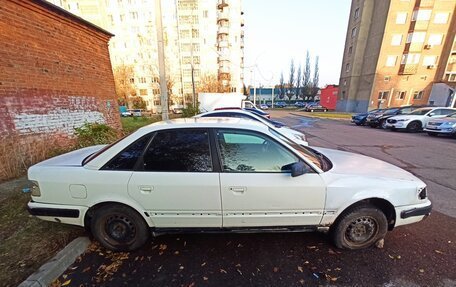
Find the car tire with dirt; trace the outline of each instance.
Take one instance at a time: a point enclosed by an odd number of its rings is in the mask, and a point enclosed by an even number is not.
[[[388,224],[385,214],[379,209],[373,206],[367,205],[355,207],[343,213],[337,220],[335,224],[331,229],[331,235],[334,243],[338,248],[352,250],[367,248],[375,244],[378,240],[383,239],[387,232]]]
[[[99,208],[95,211],[91,220],[91,230],[94,237],[105,247],[111,250],[118,251],[131,251],[139,248],[146,243],[150,235],[148,225],[138,212],[127,206],[119,204],[110,204]]]

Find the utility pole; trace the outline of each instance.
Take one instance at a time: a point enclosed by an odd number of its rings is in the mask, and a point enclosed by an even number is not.
[[[162,120],[169,120],[168,111],[168,95],[166,79],[165,59],[164,54],[164,45],[163,34],[162,17],[161,4],[161,0],[155,0],[156,20],[157,39],[158,53],[159,70],[160,80],[161,102],[162,112]]]

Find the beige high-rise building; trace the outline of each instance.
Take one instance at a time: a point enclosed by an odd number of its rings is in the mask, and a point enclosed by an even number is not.
[[[360,112],[381,107],[390,107],[410,105],[435,104],[442,104],[434,100],[446,96],[448,102],[454,101],[454,88],[455,84],[454,67],[456,52],[454,42],[456,22],[455,12],[456,0],[353,0],[351,7],[340,79],[340,85],[337,108],[339,111]],[[437,89],[440,84],[446,85]]]
[[[244,39],[241,0],[162,0],[163,31],[165,44],[165,60],[167,79],[171,92],[169,104],[186,104],[193,101],[193,91],[198,87],[205,76],[213,76],[221,81],[229,91],[242,92],[243,82]],[[159,81],[155,10],[155,0],[47,0],[115,34],[109,44],[110,55],[113,69],[124,66],[133,68],[134,75],[130,80],[136,88],[136,94],[142,97],[145,101],[148,109],[156,112],[161,110]]]

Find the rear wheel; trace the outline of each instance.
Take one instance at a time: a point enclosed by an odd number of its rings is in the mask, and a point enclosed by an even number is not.
[[[417,132],[421,130],[421,122],[415,121],[412,122],[408,124],[406,129],[408,130],[406,131],[413,132]]]
[[[438,136],[438,134],[434,132],[428,132],[429,137],[430,136],[435,136],[433,137]]]
[[[138,212],[129,207],[118,204],[113,204],[111,205],[104,206],[96,210],[91,221],[91,230],[95,238],[105,247],[114,251],[131,251],[137,249],[145,244],[149,237],[149,229],[147,224]]]
[[[388,224],[385,214],[380,210],[373,206],[359,206],[361,207],[356,207],[343,214],[341,218],[337,222],[335,227],[332,231],[332,236],[334,243],[338,248],[351,250],[367,248],[371,246],[386,235]]]

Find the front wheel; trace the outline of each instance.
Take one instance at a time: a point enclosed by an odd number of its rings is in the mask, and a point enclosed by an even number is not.
[[[96,210],[91,221],[91,230],[95,238],[106,248],[115,251],[131,251],[139,248],[145,244],[150,235],[148,225],[139,213],[129,207],[122,205],[114,204],[102,207]]]
[[[414,122],[409,123],[406,128],[408,132],[417,132],[421,130],[421,122],[416,121],[412,121]]]
[[[360,206],[349,211],[343,215],[337,222],[335,227],[332,231],[332,235],[334,243],[338,248],[353,250],[366,248],[371,246],[381,239],[383,239],[386,234],[388,225],[385,214],[377,208],[372,206]]]

